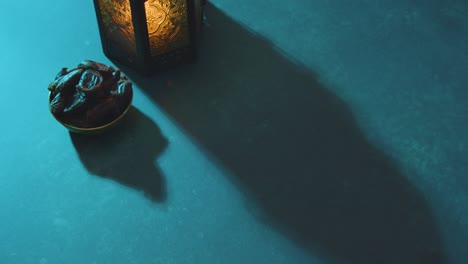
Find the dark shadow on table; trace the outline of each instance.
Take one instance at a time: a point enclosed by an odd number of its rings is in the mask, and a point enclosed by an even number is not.
[[[381,264],[447,264],[442,243],[431,211],[422,194],[401,174],[393,161],[378,149],[370,144],[357,125],[350,110],[345,103],[320,82],[316,76],[304,67],[286,58],[266,40],[243,27],[210,4],[206,10],[210,26],[205,27],[198,64],[182,66],[144,78],[124,68],[134,82],[140,87],[202,147],[233,176],[232,180],[245,194],[247,206],[259,219],[282,233],[313,254],[320,255],[332,263]]]
[[[69,134],[82,162],[89,172],[98,176],[111,179],[123,185],[143,191],[147,197],[156,202],[163,202],[166,198],[166,192],[164,179],[160,171],[155,163],[155,159],[160,155],[167,145],[167,141],[162,135],[159,129],[155,123],[136,108],[132,107],[121,124],[111,130],[99,135],[82,135],[74,133]]]

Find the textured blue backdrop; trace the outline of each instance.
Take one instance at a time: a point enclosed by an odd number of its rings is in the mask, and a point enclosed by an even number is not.
[[[1,1],[0,6],[0,72],[3,94],[0,98],[2,130],[0,138],[0,263],[126,263],[399,263],[468,264],[468,74],[468,3],[462,0],[332,1],[278,0],[213,0],[207,9],[207,23],[201,43],[198,64],[184,66],[147,78],[128,72],[135,85],[134,108],[121,128],[101,138],[85,138],[70,134],[53,119],[47,109],[47,85],[61,67],[72,67],[85,58],[110,63],[102,53],[92,1]]]

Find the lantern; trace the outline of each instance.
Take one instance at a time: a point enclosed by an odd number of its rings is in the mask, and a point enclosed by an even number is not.
[[[183,62],[189,62],[196,59],[196,41],[203,19],[203,8],[206,0],[94,0],[95,7],[104,54],[109,58],[129,67],[135,68],[146,73],[152,70]]]

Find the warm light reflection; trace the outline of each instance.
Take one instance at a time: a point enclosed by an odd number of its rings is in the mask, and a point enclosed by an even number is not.
[[[178,49],[190,46],[189,30],[187,12],[187,0],[148,0],[144,3],[145,8],[149,38],[150,50],[152,56],[162,55]],[[132,21],[132,15],[130,7],[130,0],[99,0],[106,37],[116,45],[131,54],[135,53],[135,42],[134,27]]]
[[[135,41],[134,30],[131,13],[130,4],[129,0],[100,0],[100,5],[101,11],[106,37],[110,40],[122,46],[126,50],[131,52],[135,52]]]
[[[149,0],[145,2],[146,15],[151,51],[151,55],[156,56],[162,54],[181,48],[189,46],[189,29],[188,24],[186,0]]]

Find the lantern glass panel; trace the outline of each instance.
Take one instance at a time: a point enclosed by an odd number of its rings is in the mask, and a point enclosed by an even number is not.
[[[136,53],[135,36],[130,5],[130,0],[99,0],[100,12],[101,14],[104,34],[108,41],[110,42],[108,46],[111,54],[120,54],[130,62],[135,61]]]
[[[190,47],[190,39],[186,0],[149,0],[145,2],[145,8],[151,56],[155,57],[164,54],[183,48]]]

